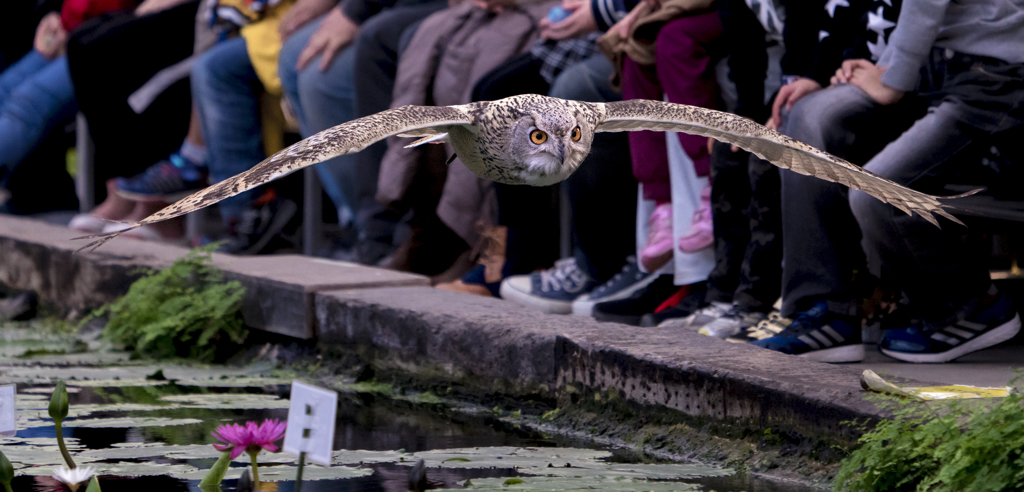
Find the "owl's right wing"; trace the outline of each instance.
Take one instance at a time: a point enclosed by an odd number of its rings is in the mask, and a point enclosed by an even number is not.
[[[405,106],[391,109],[369,116],[344,123],[318,133],[295,144],[277,153],[244,172],[194,193],[168,206],[123,230],[112,233],[82,237],[77,239],[96,239],[79,250],[93,250],[124,232],[146,225],[181,216],[213,204],[294,172],[302,168],[342,155],[356,153],[377,142],[391,136],[416,136],[433,135],[447,132],[450,127],[459,125],[474,126],[474,118],[471,113],[472,105],[435,107],[423,106]]]
[[[939,201],[970,195],[978,190],[957,196],[939,197],[916,191],[884,178],[842,159],[788,137],[746,118],[732,114],[698,107],[652,100],[629,100],[603,104],[604,118],[596,128],[596,132],[608,132],[650,130],[674,131],[710,137],[742,148],[779,167],[863,191],[910,214],[916,212],[933,224],[939,225],[934,213],[961,224],[963,223],[943,209],[952,207]]]

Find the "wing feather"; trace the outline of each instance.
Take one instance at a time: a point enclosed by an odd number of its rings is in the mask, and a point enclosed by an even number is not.
[[[596,127],[597,132],[649,130],[675,131],[704,136],[735,145],[756,155],[781,168],[840,184],[865,192],[910,214],[915,212],[938,227],[936,214],[962,225],[961,221],[949,214],[945,209],[953,207],[939,201],[971,195],[979,190],[955,196],[939,197],[915,191],[813,147],[802,143],[740,116],[704,108],[651,100],[629,100],[604,104],[605,115],[603,121]]]
[[[82,237],[77,239],[96,239],[79,250],[93,250],[124,232],[146,225],[181,216],[208,206],[294,172],[302,168],[342,155],[358,152],[373,144],[390,136],[401,134],[420,135],[431,135],[446,132],[449,127],[456,125],[474,125],[469,106],[448,106],[440,107],[418,106],[403,106],[345,123],[323,131],[301,141],[271,156],[247,171],[196,192],[166,207],[126,229],[112,233]]]

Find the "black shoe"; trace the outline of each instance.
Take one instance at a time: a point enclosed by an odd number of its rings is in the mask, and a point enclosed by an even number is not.
[[[643,315],[640,322],[640,326],[645,327],[655,327],[667,320],[671,319],[688,317],[703,305],[707,289],[705,281],[689,285],[690,292],[675,305],[659,312],[653,312]]]
[[[633,325],[639,325],[643,316],[652,312],[674,294],[680,290],[679,286],[674,285],[674,275],[661,275],[647,286],[636,291],[625,299],[604,302],[594,305],[592,313],[595,319],[599,321],[605,321],[616,322]]]
[[[217,249],[221,252],[239,255],[252,255],[271,252],[295,247],[294,242],[283,234],[298,212],[298,207],[294,201],[284,198],[277,197],[253,209],[247,210],[232,227],[227,241]]]

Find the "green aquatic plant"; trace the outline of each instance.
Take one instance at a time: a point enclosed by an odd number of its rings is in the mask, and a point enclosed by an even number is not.
[[[212,245],[193,250],[165,269],[148,273],[133,283],[126,295],[94,312],[93,316],[110,316],[104,332],[105,337],[143,356],[157,358],[178,356],[210,361],[227,345],[243,343],[248,334],[243,325],[240,310],[244,289],[238,281],[224,282],[223,272],[211,265]]]
[[[3,485],[5,492],[12,492],[11,486],[10,484],[14,477],[14,471],[13,466],[4,454],[0,451],[0,484]]]
[[[944,491],[971,492],[1013,490],[1024,490],[1024,395],[1017,392],[996,401],[962,400],[946,405],[927,404],[914,400],[883,397],[883,404],[893,409],[893,419],[882,420],[872,427],[863,423],[857,424],[865,431],[859,441],[859,446],[842,462],[833,486],[836,491]]]
[[[54,421],[56,437],[60,451],[65,461],[70,469],[74,470],[76,466],[69,453],[63,438],[62,425],[63,420],[68,416],[69,408],[68,395],[64,381],[59,380],[56,385],[51,397],[48,407],[48,414]]]

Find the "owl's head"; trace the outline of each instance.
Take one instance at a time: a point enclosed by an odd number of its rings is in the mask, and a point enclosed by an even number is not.
[[[594,130],[592,123],[581,114],[562,105],[536,110],[525,111],[513,128],[508,146],[508,153],[518,165],[519,173],[524,183],[539,186],[551,184],[565,179],[577,169],[589,152],[593,140]]]

